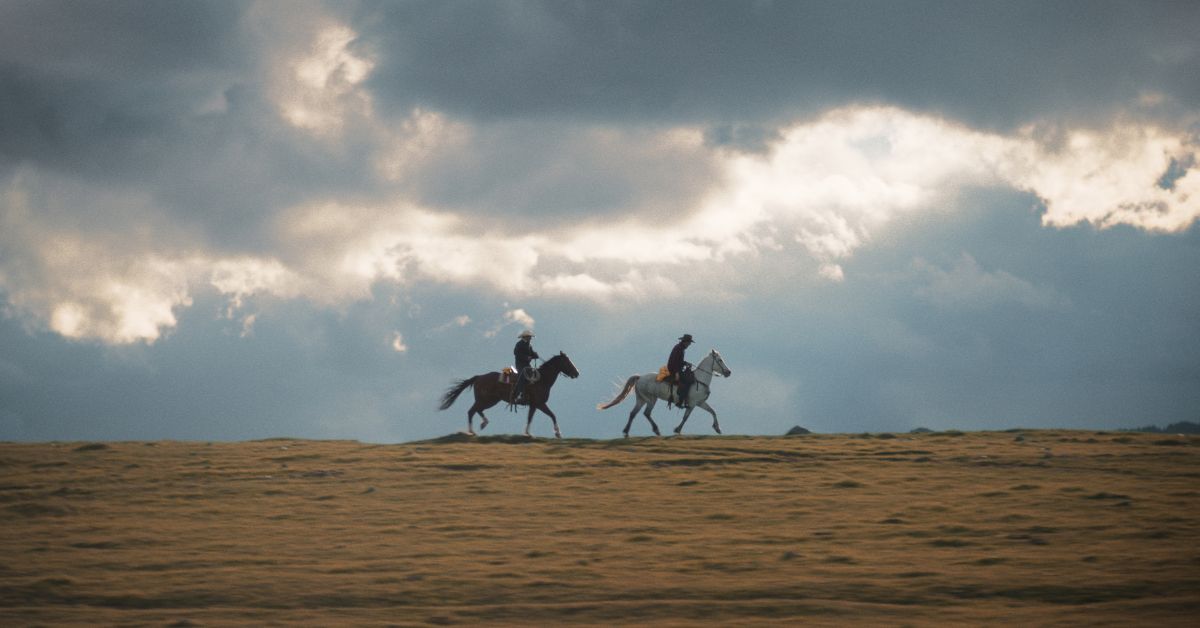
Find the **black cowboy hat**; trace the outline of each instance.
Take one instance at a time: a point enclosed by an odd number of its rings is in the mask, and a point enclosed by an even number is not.
[[[692,336],[689,334],[685,334],[678,339],[681,341],[690,343],[694,342]]]

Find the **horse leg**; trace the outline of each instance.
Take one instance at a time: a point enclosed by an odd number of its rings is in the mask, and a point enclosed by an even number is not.
[[[480,429],[483,430],[488,426],[489,420],[484,413],[484,410],[493,407],[498,401],[498,399],[489,400],[482,398],[480,394],[476,391],[475,400],[468,412],[468,432],[471,436],[476,434],[471,427],[471,421],[474,414],[478,414],[481,418]]]
[[[680,435],[684,425],[688,419],[690,414],[694,410],[695,406],[687,406],[684,413],[681,421],[678,426],[673,430],[676,435]]]
[[[628,438],[632,423],[639,410],[642,408],[643,402],[639,399],[637,399],[633,408],[628,417],[627,423],[623,430],[623,437]]]
[[[527,422],[524,433],[525,436],[532,438],[530,431],[531,424],[533,416],[537,409],[537,405],[531,401],[529,405],[527,418]]]
[[[544,402],[538,404],[538,409],[539,409],[551,418],[554,429],[555,438],[562,438],[562,436],[554,413],[553,413]]]
[[[649,422],[656,436],[661,436],[661,433],[657,425],[651,415],[653,409],[658,399],[653,397],[648,400],[644,415]]]
[[[482,412],[478,409],[479,403],[477,399],[470,407],[467,414],[468,426],[467,434],[474,436],[476,434],[473,428],[473,417],[478,411],[482,418]],[[486,419],[484,419],[481,425],[481,430],[486,424]]]
[[[698,405],[707,411],[712,415],[713,419],[713,426],[714,431],[718,434],[722,434],[718,420],[717,415],[715,411],[706,401],[701,401]]]

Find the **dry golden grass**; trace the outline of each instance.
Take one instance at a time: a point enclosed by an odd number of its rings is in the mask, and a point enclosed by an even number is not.
[[[0,625],[315,625],[583,624],[598,625],[902,625],[1023,623],[1037,625],[1193,625],[1200,610],[1200,439],[1149,434],[1028,431],[960,434],[665,438],[601,441],[452,436],[432,442],[391,445],[281,439],[241,443],[164,442],[0,444]]]

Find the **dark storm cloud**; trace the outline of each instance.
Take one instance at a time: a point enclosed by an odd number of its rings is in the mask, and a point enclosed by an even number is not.
[[[659,216],[679,215],[691,208],[718,175],[717,163],[700,145],[669,141],[636,128],[630,130],[578,127],[562,124],[516,122],[494,124],[475,130],[469,142],[434,153],[404,175],[404,187],[425,204],[484,217],[493,216],[511,225],[530,226],[573,222],[627,212],[632,208],[653,208]]]
[[[221,2],[177,4],[121,1],[106,3],[102,12],[93,3],[16,1],[0,5],[0,95],[0,154],[10,157],[73,159],[72,166],[104,162],[92,151],[103,152],[105,142],[131,142],[169,132],[176,120],[199,104],[219,82],[239,75],[248,55],[238,28],[242,4]]]
[[[848,101],[882,102],[946,114],[982,126],[1006,126],[1051,115],[1108,115],[1150,91],[1163,94],[1182,107],[1196,107],[1200,92],[1190,73],[1200,55],[1193,33],[1200,24],[1200,6],[1186,2],[1015,2],[993,3],[935,2],[672,2],[518,3],[424,2],[380,5],[362,22],[362,45],[378,56],[379,64],[371,83],[392,107],[429,106],[479,118],[555,116],[612,120],[643,119],[715,123],[786,119]]]
[[[290,22],[326,13],[317,3],[288,3],[287,15],[270,15],[271,5],[224,1],[179,3],[119,1],[101,4],[77,2],[8,2],[0,5],[0,177],[28,167],[109,188],[130,187],[152,200],[156,212],[192,229],[206,247],[246,252],[267,245],[273,212],[319,193],[328,196],[372,188],[363,145],[369,137],[348,132],[337,150],[282,121],[269,91],[274,49],[297,45],[292,39],[309,35],[288,32]]]

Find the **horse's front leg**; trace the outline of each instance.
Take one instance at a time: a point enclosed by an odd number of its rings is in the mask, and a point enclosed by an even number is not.
[[[714,431],[718,434],[722,434],[716,412],[706,401],[703,401],[698,405],[707,411],[712,415],[713,419],[713,426]]]
[[[555,415],[548,407],[545,403],[538,404],[538,409],[539,409],[551,418],[554,430],[554,434],[556,438],[562,438],[562,436]],[[527,434],[528,432],[528,425],[527,427]]]
[[[681,421],[678,426],[673,430],[676,435],[680,435],[684,425],[688,419],[695,406],[687,406],[684,413]]]

